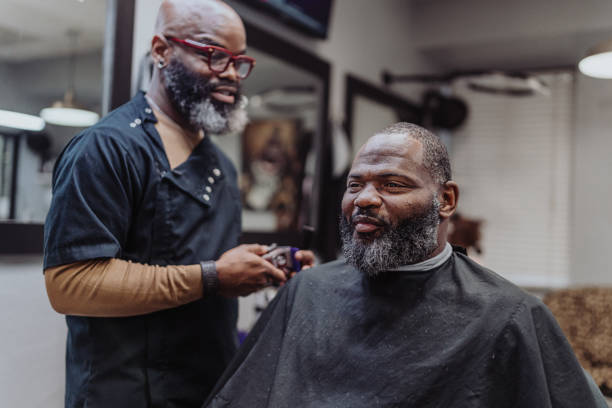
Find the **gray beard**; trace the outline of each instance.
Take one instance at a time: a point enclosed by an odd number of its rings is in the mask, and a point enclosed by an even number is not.
[[[190,71],[178,59],[173,59],[162,72],[170,100],[175,108],[188,122],[193,129],[203,129],[206,134],[213,134],[220,135],[230,133],[242,132],[248,123],[248,116],[246,110],[246,98],[239,93],[236,96],[236,103],[230,104],[217,103],[213,101],[210,95],[216,85],[205,79],[198,76]]]
[[[212,102],[210,97],[207,97],[200,102],[195,104],[189,108],[189,123],[196,128],[202,129],[208,134],[212,134],[221,135],[231,133],[239,133],[243,131],[249,121],[247,113],[240,103],[228,111],[220,111]]]
[[[343,245],[342,249],[346,262],[368,276],[373,277],[382,272],[396,268],[400,266],[414,264],[426,260],[438,246],[437,237],[439,222],[439,212],[440,204],[438,200],[434,195],[431,205],[424,212],[403,220],[396,226],[387,226],[379,237],[371,241],[358,240],[354,238],[354,225],[342,215],[340,219],[340,232]]]

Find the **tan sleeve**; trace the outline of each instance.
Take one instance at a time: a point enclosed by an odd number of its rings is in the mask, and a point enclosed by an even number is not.
[[[121,317],[145,314],[182,305],[202,297],[202,281],[200,265],[170,266],[163,267],[136,263],[112,258],[114,259],[90,260],[45,269],[45,279],[47,291],[52,307],[61,314],[101,317]]]

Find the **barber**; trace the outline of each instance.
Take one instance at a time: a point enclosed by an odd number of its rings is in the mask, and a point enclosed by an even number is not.
[[[267,250],[266,245],[238,245],[241,209],[236,170],[229,160],[210,139],[209,135],[242,131],[247,119],[241,99],[240,85],[255,65],[254,59],[246,56],[246,34],[240,16],[223,2],[212,0],[165,0],[160,7],[150,53],[155,63],[150,89],[107,115],[97,124],[75,136],[59,157],[53,175],[53,198],[45,226],[45,277],[49,299],[55,310],[66,315],[68,328],[65,407],[199,407],[237,349],[237,296],[246,295],[271,284],[284,284],[285,274],[261,257]],[[304,264],[311,264],[314,257],[309,250],[296,254]]]

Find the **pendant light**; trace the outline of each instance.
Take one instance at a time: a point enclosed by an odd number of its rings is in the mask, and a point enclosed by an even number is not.
[[[54,102],[51,107],[48,107],[41,110],[40,115],[47,123],[63,126],[80,127],[87,127],[96,123],[100,119],[97,113],[81,108],[75,101],[75,94],[74,87],[76,68],[76,51],[78,32],[75,30],[69,30],[67,34],[72,42],[72,52],[70,57],[69,72],[69,84],[62,100]]]
[[[39,132],[45,128],[45,121],[38,116],[35,116],[22,113],[5,110],[0,110],[0,130],[4,128],[28,131]]]
[[[590,50],[589,51],[586,57],[581,60],[578,65],[580,71],[585,75],[597,78],[612,79],[612,40],[608,40],[598,45]]]

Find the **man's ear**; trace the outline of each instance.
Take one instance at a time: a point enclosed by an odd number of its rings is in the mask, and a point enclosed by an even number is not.
[[[168,43],[166,39],[159,35],[155,35],[152,40],[151,47],[151,56],[155,64],[157,64],[161,61],[164,65],[170,60],[169,55],[171,51]]]
[[[455,211],[457,206],[459,195],[459,191],[458,186],[454,181],[449,181],[442,185],[438,194],[438,198],[440,202],[440,206],[439,213],[440,217],[444,219],[450,218]]]

